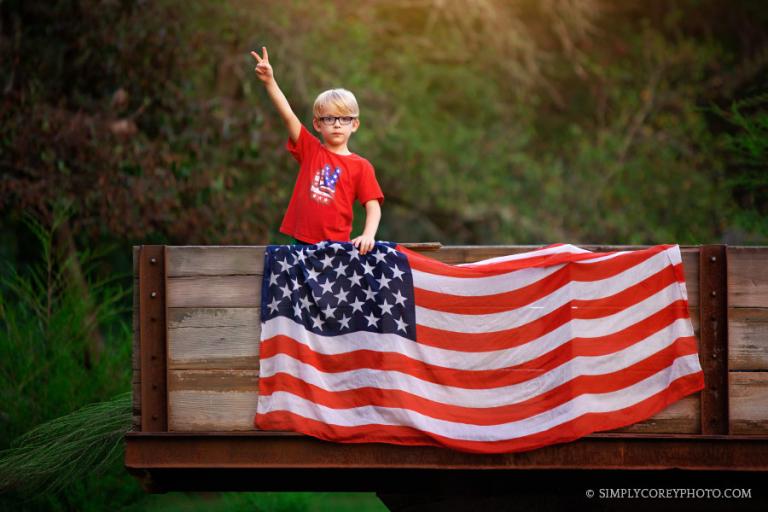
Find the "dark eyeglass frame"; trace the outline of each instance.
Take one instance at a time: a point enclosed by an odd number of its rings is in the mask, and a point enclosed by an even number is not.
[[[323,123],[326,126],[331,126],[335,125],[337,119],[341,125],[345,126],[351,124],[353,120],[358,118],[358,116],[322,116],[317,118],[319,122]]]

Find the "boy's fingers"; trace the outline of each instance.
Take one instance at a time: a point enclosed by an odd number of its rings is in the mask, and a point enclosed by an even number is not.
[[[261,63],[262,59],[255,51],[250,51],[251,55],[260,63]]]
[[[263,59],[266,61],[268,61],[268,54],[267,49],[264,45],[262,48],[263,52]]]

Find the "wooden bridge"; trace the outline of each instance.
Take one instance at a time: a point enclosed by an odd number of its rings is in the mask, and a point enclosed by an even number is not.
[[[579,440],[527,452],[498,455],[477,455],[430,447],[331,443],[292,433],[260,432],[254,429],[259,373],[260,304],[264,246],[144,246],[134,246],[133,429],[126,436],[125,466],[151,490],[381,490],[380,478],[387,476],[392,488],[402,489],[416,481],[425,486],[447,474],[509,476],[508,472],[533,469],[550,471],[679,469],[697,471],[768,471],[768,247],[739,247],[719,245],[681,246],[690,309],[706,383],[705,390],[682,399],[650,419],[618,430],[589,435]],[[412,249],[430,251],[430,256],[452,265],[531,250],[533,246],[441,246],[437,244],[403,244]],[[639,249],[646,246],[585,246],[592,251]]]

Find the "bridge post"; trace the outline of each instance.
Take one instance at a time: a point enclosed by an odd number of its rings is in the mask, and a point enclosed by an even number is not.
[[[165,245],[141,245],[139,257],[139,304],[141,392],[141,431],[146,432],[167,432],[167,377],[166,348],[167,333],[166,312],[166,292]]]
[[[726,245],[702,245],[700,252],[699,272],[700,342],[699,352],[701,364],[705,378],[705,387],[701,393],[701,434],[729,434],[728,385],[728,349],[727,286],[727,274]]]

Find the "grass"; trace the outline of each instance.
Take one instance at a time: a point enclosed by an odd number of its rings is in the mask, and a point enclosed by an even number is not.
[[[26,267],[16,262],[2,261],[0,276],[0,510],[76,510],[84,512],[108,510],[211,511],[387,510],[372,493],[172,493],[148,496],[123,466],[124,448],[121,438],[131,424],[130,382],[131,374],[131,273],[99,275],[99,262],[107,253],[105,248],[69,256],[56,250],[56,233],[69,214],[67,205],[56,205],[52,223],[46,226],[31,215],[23,219],[39,246],[30,250],[34,257]],[[68,266],[77,263],[82,270],[93,306],[87,306],[82,289],[69,278]],[[104,344],[97,361],[88,356],[92,328],[99,327]]]

